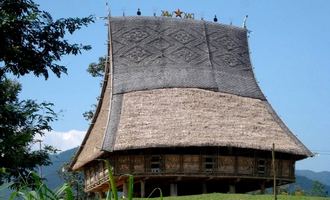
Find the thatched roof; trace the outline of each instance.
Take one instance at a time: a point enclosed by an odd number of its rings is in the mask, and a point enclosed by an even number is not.
[[[107,66],[110,73],[106,78],[101,97],[93,122],[71,167],[77,169],[101,155],[103,151],[111,152],[124,150],[162,147],[225,146],[269,150],[275,142],[277,151],[306,157],[313,155],[289,130],[276,114],[268,103],[256,82],[250,62],[246,29],[204,21],[178,19],[159,17],[116,17],[110,19],[110,39],[109,54],[110,62]]]
[[[121,116],[114,142],[113,151],[157,147],[179,147],[202,146],[222,146],[268,150],[272,150],[272,144],[275,143],[276,147],[276,151],[281,152],[299,155],[308,155],[311,153],[289,132],[281,126],[285,125],[280,121],[275,120],[267,102],[258,99],[243,97],[235,95],[199,89],[185,88],[174,88],[170,89],[159,89],[127,93],[123,95]]]

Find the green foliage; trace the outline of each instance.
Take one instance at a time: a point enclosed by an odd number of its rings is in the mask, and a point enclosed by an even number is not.
[[[67,67],[58,63],[64,55],[75,55],[81,53],[82,50],[89,50],[90,46],[69,43],[64,37],[68,34],[72,34],[77,30],[93,22],[93,18],[91,16],[83,18],[70,18],[54,20],[48,12],[39,10],[38,5],[31,0],[1,0],[0,3],[0,170],[0,184],[5,181],[14,181],[14,186],[19,188],[22,183],[21,179],[28,177],[29,171],[34,169],[38,166],[50,164],[49,153],[54,153],[55,149],[50,146],[44,146],[40,151],[35,151],[31,149],[35,136],[40,136],[44,135],[45,131],[52,131],[50,123],[57,119],[57,115],[52,109],[53,104],[49,103],[38,103],[33,100],[26,100],[20,101],[17,96],[21,90],[21,86],[18,82],[7,79],[8,75],[17,77],[32,73],[36,76],[43,76],[46,80],[49,76],[49,71],[60,77],[61,74],[67,72]],[[33,181],[29,179],[26,181]]]
[[[129,175],[128,178],[128,200],[132,200],[133,198],[134,184],[134,177],[131,175]]]
[[[64,182],[68,184],[72,189],[73,191],[73,195],[74,195],[76,200],[85,199],[87,198],[87,194],[84,191],[84,180],[82,172],[76,171],[68,171],[69,165],[69,163],[67,163],[63,165],[62,170],[59,171],[59,174],[62,179],[63,177]]]
[[[96,110],[96,104],[93,104],[91,107],[91,109],[83,113],[83,117],[84,117],[86,121],[91,121],[93,118],[94,114]]]
[[[43,75],[47,80],[49,74],[49,69],[59,77],[63,73],[68,72],[66,67],[55,62],[60,61],[62,56],[71,54],[75,55],[81,53],[81,50],[88,50],[92,47],[79,44],[71,44],[64,38],[67,33],[72,34],[77,30],[93,22],[92,16],[84,18],[71,18],[54,20],[49,13],[38,9],[38,5],[31,0],[1,0],[0,7],[0,78],[9,72],[17,76],[33,73],[37,76]]]
[[[16,191],[12,193],[9,200],[13,200],[17,198],[23,199],[26,200],[73,200],[74,198],[73,193],[71,187],[67,184],[65,184],[59,188],[57,190],[53,191],[50,189],[43,183],[41,178],[36,174],[32,172],[30,175],[32,177],[34,188],[33,190],[30,189],[31,187],[28,182],[23,182],[23,183],[20,188]]]
[[[312,185],[311,194],[313,196],[318,196],[323,197],[327,196],[325,189],[324,183],[323,185],[321,182],[317,181],[313,181]]]
[[[14,180],[15,184],[14,186],[19,187],[22,177],[27,177],[31,170],[35,169],[38,165],[46,165],[50,164],[48,153],[54,153],[56,150],[50,146],[45,146],[39,150],[32,150],[30,145],[34,143],[34,138],[37,136],[43,136],[45,131],[51,131],[52,129],[50,123],[57,119],[57,115],[52,109],[53,104],[44,102],[39,104],[32,100],[19,101],[18,95],[21,90],[20,83],[7,79],[0,80],[0,168],[5,170],[0,170],[0,183],[7,182]]]
[[[103,57],[99,57],[98,61],[96,64],[95,62],[88,65],[87,72],[93,77],[103,77],[105,72],[105,64],[106,60],[105,56]],[[91,109],[83,113],[83,117],[88,121],[92,120],[94,114],[96,109],[96,104],[93,104]],[[102,82],[100,85],[102,86]]]
[[[111,195],[107,195],[107,200],[111,200],[113,198],[114,200],[118,200],[118,195],[115,179],[113,175],[112,167],[109,162],[108,160],[102,160],[104,161],[106,166],[108,170],[109,182],[110,187],[111,185],[111,191],[109,190],[111,193]],[[132,192],[134,191],[130,191],[128,192]]]
[[[111,190],[110,188],[107,194],[106,200],[118,200],[118,194],[116,185],[116,181],[113,175],[113,171],[109,161],[107,160],[103,160],[108,170],[109,183]],[[129,200],[133,200],[134,183],[134,179],[133,175],[128,174],[120,177],[121,179],[123,176],[127,176],[128,178],[128,190],[127,199]],[[163,199],[162,192],[160,188],[156,188],[151,192],[150,197],[155,191],[159,191],[160,193],[160,198],[161,200]],[[126,198],[125,196],[124,198]],[[149,197],[148,198],[149,200]]]
[[[104,75],[105,69],[105,64],[106,60],[105,56],[103,57],[99,57],[98,62],[99,63],[93,63],[89,64],[87,71],[92,77],[102,77]]]
[[[295,188],[294,195],[297,196],[304,196],[305,194],[304,189],[303,191],[300,187],[296,187],[298,188]]]

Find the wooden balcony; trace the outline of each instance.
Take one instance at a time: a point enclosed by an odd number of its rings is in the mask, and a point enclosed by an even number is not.
[[[271,163],[271,159],[260,158],[256,157],[232,156],[206,155],[187,155],[165,154],[159,154],[155,155],[121,155],[115,156],[109,159],[114,171],[114,175],[117,179],[117,186],[121,188],[124,178],[119,179],[120,176],[127,174],[133,174],[136,180],[143,179],[171,179],[175,180],[190,179],[211,180],[232,179],[243,180],[243,179],[263,182],[272,179],[273,175]],[[106,191],[108,187],[108,171],[101,160],[85,170],[85,191]],[[293,182],[294,182],[294,160],[275,160],[278,185]]]

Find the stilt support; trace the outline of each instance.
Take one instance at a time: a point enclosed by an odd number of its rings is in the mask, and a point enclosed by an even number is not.
[[[141,198],[144,198],[145,196],[145,181],[143,180],[141,181],[140,182],[140,190]]]
[[[177,183],[171,183],[170,186],[170,196],[177,196],[178,194],[177,187]]]
[[[122,190],[123,194],[122,194],[126,199],[128,195],[128,185],[126,181],[123,183],[123,192]]]
[[[265,185],[264,181],[261,185],[260,192],[261,194],[265,194]]]
[[[236,193],[236,189],[235,185],[229,185],[229,193],[233,193],[232,194]]]
[[[203,182],[202,185],[202,193],[205,194],[207,193],[207,186],[205,182]]]

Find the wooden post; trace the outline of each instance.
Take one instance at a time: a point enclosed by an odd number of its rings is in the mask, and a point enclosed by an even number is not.
[[[276,180],[276,173],[275,158],[275,145],[273,142],[272,153],[272,157],[273,173],[273,186],[274,200],[277,200],[277,195]]]
[[[145,196],[145,182],[146,181],[142,180],[140,182],[140,188],[141,198],[144,198]]]
[[[230,184],[229,187],[229,193],[234,194],[236,193],[236,188],[234,184]]]
[[[170,186],[170,196],[177,196],[178,195],[177,192],[177,183],[171,183]]]
[[[261,186],[260,191],[261,194],[265,194],[265,182],[262,182]]]
[[[203,182],[202,185],[202,193],[205,194],[207,193],[207,186],[205,182]]]
[[[128,192],[128,185],[126,179],[123,184],[123,191],[122,191],[124,198],[127,198]]]

